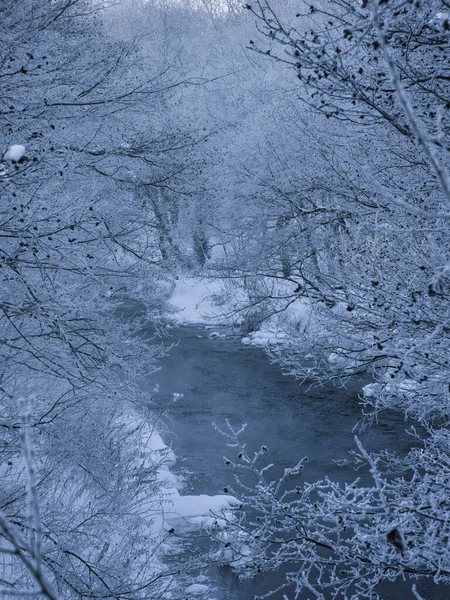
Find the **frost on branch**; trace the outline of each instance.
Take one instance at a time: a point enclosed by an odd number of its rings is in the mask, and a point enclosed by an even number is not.
[[[271,479],[271,465],[265,464],[265,449],[250,455],[242,439],[243,429],[235,430],[227,423],[227,430],[222,432],[235,457],[234,461],[227,459],[235,470],[236,488],[234,492],[242,498],[244,509],[238,521],[229,523],[230,532],[225,543],[230,562],[242,577],[250,577],[262,572],[287,568],[286,581],[282,589],[313,592],[317,598],[343,597],[367,599],[380,598],[375,590],[382,581],[411,580],[430,578],[436,583],[450,584],[450,551],[448,542],[450,534],[450,466],[448,459],[450,448],[450,434],[441,430],[431,432],[425,444],[412,450],[403,458],[387,453],[368,454],[359,439],[355,438],[356,447],[351,464],[354,469],[348,469],[348,483],[341,484],[327,478],[308,484],[307,458],[292,468],[287,468],[280,479]]]

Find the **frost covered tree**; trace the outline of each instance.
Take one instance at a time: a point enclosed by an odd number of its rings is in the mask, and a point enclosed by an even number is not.
[[[153,235],[127,208],[130,193],[119,188],[114,179],[94,170],[91,163],[107,150],[116,170],[121,170],[121,150],[136,122],[136,115],[152,113],[171,75],[142,65],[134,42],[124,43],[111,35],[101,3],[88,0],[59,0],[49,3],[29,0],[0,4],[0,29],[3,43],[0,53],[2,131],[0,135],[0,364],[0,477],[0,596],[41,595],[51,598],[107,597],[122,598],[160,597],[172,576],[159,563],[158,548],[162,538],[155,462],[146,449],[154,423],[145,409],[150,396],[138,387],[138,376],[151,372],[163,349],[145,342],[136,334],[139,326],[116,317],[124,296],[135,291],[141,278],[149,282],[145,296],[149,320],[158,320],[167,294],[166,276],[159,271],[159,257],[152,251]]]
[[[359,373],[370,373],[376,382],[364,389],[364,410],[367,424],[386,408],[402,411],[415,422],[413,440],[419,445],[402,458],[383,451],[371,456],[359,444],[355,461],[359,468],[364,464],[372,477],[341,486],[328,480],[287,490],[287,482],[273,483],[252,457],[237,447],[257,479],[251,502],[262,525],[243,525],[250,537],[241,537],[237,547],[250,541],[255,558],[242,561],[251,572],[288,564],[296,567],[288,577],[298,594],[309,592],[319,597],[375,598],[381,581],[424,577],[439,583],[449,584],[447,480],[450,340],[448,227],[449,211],[449,2],[366,1],[359,3],[325,0],[320,2],[270,3],[263,1],[247,4],[262,37],[254,35],[248,46],[292,69],[297,76],[298,111],[290,112],[281,141],[265,143],[264,160],[273,170],[252,167],[267,194],[255,199],[262,198],[261,218],[251,208],[238,252],[230,251],[221,271],[253,287],[249,303],[264,305],[263,318],[307,302],[314,324],[305,330],[287,326],[287,341],[273,351],[285,367],[300,379],[322,381],[329,376],[342,381]],[[302,360],[307,352],[315,357],[313,363]],[[296,147],[292,133],[297,127],[300,133]],[[288,188],[285,172],[291,173]]]
[[[205,96],[214,92],[214,81],[227,75],[221,56],[214,55],[216,49],[219,55],[223,44],[221,30],[224,25],[212,3],[205,9],[201,3],[178,2],[124,3],[111,12],[110,26],[117,36],[127,39],[132,34],[138,36],[140,54],[165,74],[166,90],[162,101],[152,110],[150,127],[142,114],[136,114],[126,142],[120,149],[121,169],[116,169],[117,156],[112,156],[106,149],[101,156],[93,157],[92,166],[111,177],[124,189],[128,190],[134,210],[153,232],[157,253],[170,271],[195,268],[207,261],[210,250],[208,223],[211,212],[206,179],[203,173],[208,160],[209,141],[218,126],[205,101]],[[159,112],[155,119],[155,109]]]
[[[351,121],[355,115],[368,122],[368,126],[351,125],[344,130],[341,125],[330,124],[328,130],[336,141],[334,149],[323,143],[329,189],[315,187],[311,167],[309,174],[312,192],[322,196],[316,208],[324,214],[309,227],[305,218],[299,224],[316,231],[310,242],[314,253],[311,261],[300,255],[290,272],[296,272],[303,292],[325,309],[330,318],[342,323],[340,352],[345,366],[380,365],[382,372],[389,366],[397,373],[423,383],[422,378],[435,372],[436,365],[425,340],[435,339],[436,327],[444,327],[448,317],[445,291],[448,266],[445,251],[447,245],[445,227],[449,194],[448,179],[448,83],[447,79],[448,21],[444,3],[383,3],[379,6],[368,2],[361,8],[338,2],[331,6],[319,4],[296,14],[297,26],[286,31],[266,3],[256,4],[255,13],[269,29],[268,35],[287,47],[282,60],[292,60],[302,82],[305,77],[305,94],[301,98],[320,111],[326,111],[323,103],[336,102],[333,114],[328,111],[326,115]],[[363,91],[370,87],[377,98],[375,108],[368,105]],[[318,133],[319,144],[325,129],[322,123]],[[345,136],[345,145],[339,143],[338,135]],[[330,222],[329,216],[334,210],[336,218]],[[446,350],[435,348],[442,357]],[[425,309],[429,318],[420,318]]]

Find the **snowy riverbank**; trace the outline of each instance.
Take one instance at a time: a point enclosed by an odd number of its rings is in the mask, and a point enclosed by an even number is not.
[[[236,295],[231,293],[222,282],[192,277],[180,277],[176,282],[170,302],[173,312],[171,319],[176,325],[205,325],[212,326],[216,325],[234,327],[241,333],[241,340],[243,344],[259,347],[264,347],[283,343],[287,338],[290,330],[296,330],[312,327],[311,309],[302,298],[294,299],[281,314],[275,314],[258,323],[257,330],[248,332],[248,327],[245,323],[246,311],[238,307]],[[288,282],[278,282],[277,291],[282,302],[292,293],[292,285]],[[239,298],[239,304],[245,307],[245,297]],[[247,328],[247,334],[242,334]]]
[[[172,535],[180,528],[184,531],[205,528],[220,530],[226,528],[226,522],[233,518],[232,511],[241,506],[240,501],[231,495],[183,495],[180,491],[182,487],[181,483],[170,469],[176,465],[176,457],[173,451],[164,441],[161,435],[135,411],[121,417],[121,425],[126,432],[140,437],[140,446],[142,450],[138,467],[141,473],[149,473],[149,486],[154,485],[154,479],[160,484],[159,494],[156,499],[145,491],[140,492],[145,498],[135,498],[138,504],[148,504],[147,530],[145,532],[149,539],[158,540],[161,553],[160,571],[164,573],[164,557],[165,553],[181,552],[180,548],[173,548],[178,543]],[[210,587],[204,583],[204,579],[201,575],[197,580],[192,581],[183,592],[187,598],[203,598],[211,600]],[[180,590],[177,582],[173,585],[173,590],[169,587],[163,596],[164,600],[179,596]]]

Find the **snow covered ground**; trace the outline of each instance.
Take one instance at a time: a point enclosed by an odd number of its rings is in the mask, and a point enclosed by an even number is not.
[[[178,324],[187,324],[191,325],[204,324],[233,324],[233,319],[224,317],[224,308],[218,305],[218,298],[223,295],[223,289],[220,282],[216,282],[187,277],[180,277],[175,286],[170,303],[175,312],[171,316],[173,321]]]
[[[212,281],[191,277],[180,277],[175,286],[170,303],[174,311],[172,319],[176,324],[197,325],[217,325],[240,326],[243,320],[242,314],[236,310],[237,302],[245,303],[245,297],[239,299],[219,281]],[[306,302],[299,298],[294,302],[289,303],[286,299],[291,291],[292,285],[286,282],[285,290],[281,281],[279,287],[280,302],[289,304],[285,310],[266,319],[259,327],[257,331],[252,331],[242,338],[242,344],[262,347],[282,343],[288,337],[289,330],[313,326],[310,309]]]

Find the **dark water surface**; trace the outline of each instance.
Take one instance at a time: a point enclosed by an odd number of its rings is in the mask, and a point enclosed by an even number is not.
[[[223,429],[227,418],[234,427],[248,422],[245,440],[250,451],[255,451],[263,444],[269,447],[268,457],[279,472],[286,466],[292,466],[303,456],[310,457],[303,479],[309,482],[328,475],[337,480],[348,479],[348,474],[332,460],[348,457],[348,451],[355,448],[352,429],[361,416],[358,395],[364,382],[356,380],[346,389],[331,386],[310,389],[308,385],[300,385],[294,378],[283,375],[277,365],[272,364],[261,349],[245,346],[233,336],[222,339],[210,339],[211,329],[184,327],[172,330],[172,339],[179,342],[161,362],[161,370],[150,378],[147,385],[160,385],[157,400],[162,407],[170,406],[169,414],[173,448],[178,458],[177,468],[187,473],[185,494],[222,494],[224,487],[233,486],[233,477],[222,456],[232,453],[224,440],[211,425],[213,421]],[[281,584],[276,575],[268,574],[255,580],[240,582],[226,569],[211,575],[222,591],[207,596],[233,600],[248,600]],[[406,423],[394,413],[368,432],[360,434],[366,450],[384,448],[406,452],[412,439],[404,433]],[[411,583],[397,582],[383,590],[385,600],[412,600]],[[428,600],[443,600],[450,597],[448,590],[418,583],[418,591]],[[173,392],[184,395],[175,402],[169,402]],[[311,597],[311,593],[305,593],[304,599]],[[286,591],[287,596],[290,600],[294,597]],[[284,598],[281,592],[276,598]]]

